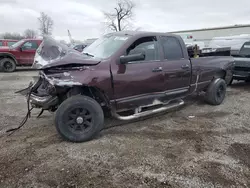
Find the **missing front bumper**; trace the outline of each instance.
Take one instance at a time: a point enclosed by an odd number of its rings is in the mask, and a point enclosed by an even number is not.
[[[32,107],[37,108],[41,108],[45,110],[49,110],[50,108],[55,106],[57,105],[59,101],[58,102],[58,97],[56,96],[49,96],[51,95],[45,96],[38,96],[33,93],[31,93],[30,98],[30,102],[32,106]]]
[[[21,93],[19,94],[24,95],[33,108],[41,108],[44,110],[48,110],[54,107],[58,104],[59,101],[57,96],[55,95],[51,95],[50,92],[55,88],[51,86],[49,88],[48,84],[49,84],[43,77],[39,77],[39,79],[33,83],[31,81],[27,88],[18,91],[15,93]]]

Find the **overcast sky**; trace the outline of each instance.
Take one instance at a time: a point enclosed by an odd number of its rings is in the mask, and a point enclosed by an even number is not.
[[[67,33],[67,29],[69,29],[73,38],[83,40],[87,38],[92,38],[97,37],[104,33],[105,29],[103,11],[113,11],[116,4],[116,0],[0,0],[0,33],[7,32],[18,32],[23,33],[24,30],[28,28],[36,30],[39,28],[37,18],[42,10],[54,20],[54,26],[53,35],[59,39],[60,37],[68,41]],[[134,0],[136,7],[134,10],[134,23],[135,27],[139,27],[143,30],[158,31],[165,32],[170,31],[201,28],[208,27],[214,27],[238,24],[250,24],[250,0],[209,0],[205,1],[197,0]]]

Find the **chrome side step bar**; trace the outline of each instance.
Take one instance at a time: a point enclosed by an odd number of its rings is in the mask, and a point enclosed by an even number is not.
[[[116,118],[116,119],[123,120],[132,120],[143,117],[154,114],[169,110],[175,108],[179,107],[183,105],[184,105],[184,101],[181,99],[180,99],[175,103],[171,104],[167,103],[162,105],[165,105],[161,107],[156,109],[146,111],[133,114],[134,115],[125,116],[121,116],[115,112],[112,112],[112,116]]]

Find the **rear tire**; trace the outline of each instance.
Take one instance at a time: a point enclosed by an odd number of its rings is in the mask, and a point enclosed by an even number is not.
[[[103,128],[104,120],[104,116],[103,111],[100,105],[93,99],[89,97],[85,96],[77,95],[78,96],[73,96],[65,100],[59,107],[56,112],[55,118],[55,122],[56,128],[60,135],[66,140],[73,142],[82,142],[90,140]]]
[[[10,58],[2,58],[4,59],[0,60],[0,69],[4,72],[14,72],[16,69],[16,64],[14,60]]]
[[[224,80],[220,78],[218,79],[216,79],[211,82],[206,92],[205,98],[206,102],[212,105],[220,105],[223,101],[225,97],[226,93],[226,88],[227,86],[225,80]]]

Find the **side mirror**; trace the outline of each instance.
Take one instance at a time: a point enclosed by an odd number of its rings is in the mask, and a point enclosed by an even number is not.
[[[141,52],[142,53],[138,53],[125,56],[121,56],[120,58],[120,62],[121,64],[125,64],[132,61],[138,61],[145,60],[145,53]]]

